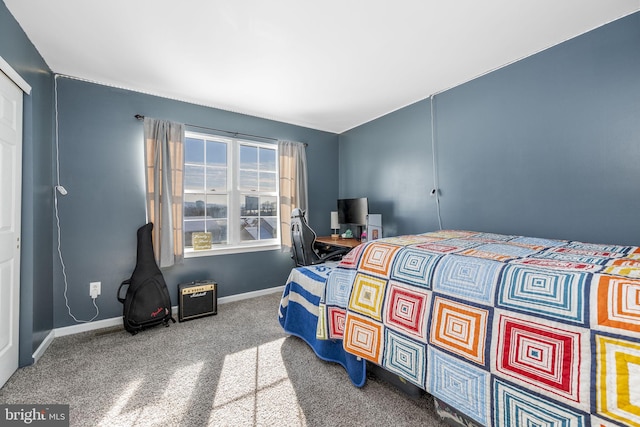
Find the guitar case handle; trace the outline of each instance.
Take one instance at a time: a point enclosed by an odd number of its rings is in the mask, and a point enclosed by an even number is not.
[[[122,294],[121,292],[122,288],[126,286],[127,287],[126,289],[128,289],[128,287],[131,283],[131,279],[126,279],[128,280],[123,281],[119,287],[118,290],[117,294],[117,298],[120,302],[124,304],[126,297],[126,290],[124,296],[120,295]]]

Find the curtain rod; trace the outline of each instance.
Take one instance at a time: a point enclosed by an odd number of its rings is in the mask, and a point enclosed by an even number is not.
[[[274,138],[237,132],[224,130],[213,128],[195,125],[189,124],[185,124],[185,126],[202,129],[214,131],[218,132],[222,132],[230,134],[234,136],[245,136],[249,137],[265,139],[274,141],[278,141],[278,139]],[[144,120],[145,116],[137,113],[134,117],[138,120]],[[306,148],[308,145],[307,143],[303,143]]]

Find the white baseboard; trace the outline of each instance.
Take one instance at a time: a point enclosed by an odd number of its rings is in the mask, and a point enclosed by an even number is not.
[[[284,291],[285,285],[261,290],[248,292],[229,296],[218,299],[218,304],[223,304],[243,300],[253,298],[270,294],[278,292],[282,293]]]
[[[49,346],[53,341],[55,337],[55,333],[52,329],[48,334],[40,345],[32,355],[34,364],[37,363],[40,358],[44,353]]]
[[[123,317],[119,315],[119,317],[88,322],[54,329],[53,331],[56,337],[60,337],[89,331],[111,327],[123,324]]]
[[[123,316],[106,319],[73,325],[65,327],[57,328],[51,331],[35,352],[33,353],[34,363],[41,357],[55,338],[80,333],[121,325],[123,324]],[[218,299],[218,305],[257,297],[279,292],[283,292],[285,286],[279,286],[271,288],[255,291],[223,297]],[[173,315],[177,317],[178,311],[178,307],[173,305],[172,309]]]

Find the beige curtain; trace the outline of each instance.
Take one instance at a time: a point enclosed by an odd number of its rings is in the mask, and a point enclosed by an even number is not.
[[[281,243],[283,250],[289,250],[291,247],[291,236],[290,232],[291,224],[291,211],[296,208],[306,211],[308,206],[307,185],[307,166],[305,144],[297,142],[285,141],[278,141],[279,163],[279,178],[281,230]]]
[[[159,267],[168,267],[183,261],[183,205],[184,125],[150,118],[144,118],[145,157],[147,202],[147,221],[154,223],[153,234],[154,253]]]

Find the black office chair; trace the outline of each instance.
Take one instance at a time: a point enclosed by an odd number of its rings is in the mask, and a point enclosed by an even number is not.
[[[292,259],[293,258],[297,267],[320,264],[330,260],[338,260],[350,250],[347,248],[337,248],[331,247],[328,251],[325,245],[316,245],[316,234],[308,225],[303,211],[296,207],[291,214]]]

